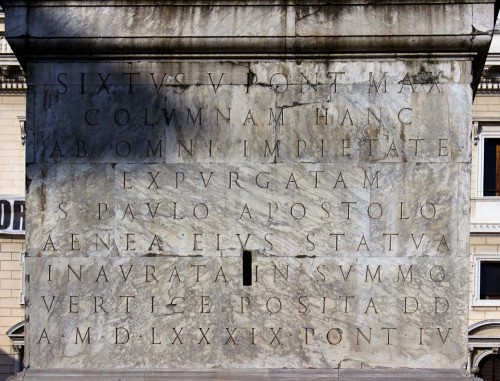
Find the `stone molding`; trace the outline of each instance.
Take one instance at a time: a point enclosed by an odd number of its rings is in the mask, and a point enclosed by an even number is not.
[[[198,1],[165,2],[151,1],[43,1],[5,0],[1,2],[6,12],[7,37],[13,49],[22,61],[48,57],[113,57],[189,55],[253,55],[260,56],[289,54],[303,56],[318,54],[328,55],[360,53],[430,53],[459,52],[473,54],[488,48],[494,26],[493,18],[494,0],[449,2],[440,0],[411,2],[399,1],[370,2],[344,1],[335,3],[320,1],[293,2],[275,1],[252,2],[242,1],[220,1],[216,2]],[[70,15],[73,20],[69,29],[66,21]],[[381,22],[390,14],[390,22]],[[235,22],[247,19],[247,23]]]
[[[496,223],[471,223],[470,228],[471,233],[499,233],[500,231],[500,224]]]
[[[471,325],[469,328],[469,335],[474,335],[479,332],[483,330],[486,330],[492,327],[499,327],[500,325],[500,319],[487,319],[489,320],[484,320]]]
[[[0,93],[15,94],[25,94],[27,90],[26,78],[21,66],[17,65],[0,65]]]
[[[17,61],[12,50],[4,36],[0,36],[0,94],[24,94],[27,90],[27,85],[25,73]]]
[[[500,83],[492,82],[482,82],[479,84],[478,91],[478,95],[485,95],[496,94],[500,93]]]
[[[451,370],[443,369],[429,370],[423,369],[419,370],[399,369],[303,369],[299,370],[285,369],[226,369],[200,370],[182,369],[139,371],[118,370],[114,371],[78,370],[49,370],[45,371],[28,369],[21,373],[15,378],[11,378],[10,381],[92,381],[98,379],[102,381],[118,381],[122,380],[133,381],[194,380],[242,381],[257,380],[281,381],[298,379],[302,380],[355,381],[423,381],[427,380],[440,381],[455,381],[474,380],[473,376],[468,374],[465,370]]]
[[[388,0],[379,2],[347,0],[332,2],[321,0],[296,1],[292,0],[243,1],[239,0],[200,1],[114,0],[103,1],[87,0],[82,1],[58,0],[33,1],[23,0],[0,0],[6,15],[7,38],[22,65],[29,61],[57,59],[90,60],[153,58],[226,59],[330,59],[340,57],[372,58],[380,54],[394,58],[409,54],[430,56],[434,59],[443,54],[466,55],[473,60],[473,74],[472,89],[477,89],[494,30],[495,0],[464,0],[460,1],[430,0],[407,1],[401,0]],[[73,20],[69,29],[67,19]]]

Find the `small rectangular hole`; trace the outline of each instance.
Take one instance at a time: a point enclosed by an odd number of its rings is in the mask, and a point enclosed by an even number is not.
[[[248,250],[244,250],[243,253],[242,258],[243,286],[251,286],[252,284],[252,252]]]

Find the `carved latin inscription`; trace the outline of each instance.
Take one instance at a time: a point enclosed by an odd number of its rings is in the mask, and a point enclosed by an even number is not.
[[[334,367],[347,358],[372,366],[411,367],[458,367],[464,360],[461,350],[466,307],[467,201],[468,120],[461,112],[470,95],[467,66],[464,62],[397,61],[276,62],[182,62],[114,64],[61,64],[46,71],[41,63],[30,100],[34,104],[33,133],[38,144],[30,147],[28,210],[38,210],[27,222],[30,235],[28,244],[30,343],[34,367],[120,367],[149,368],[179,367],[181,357],[187,367]]]

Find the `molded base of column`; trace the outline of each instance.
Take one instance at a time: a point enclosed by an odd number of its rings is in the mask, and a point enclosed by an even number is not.
[[[143,370],[103,370],[67,369],[45,370],[28,369],[9,379],[9,381],[93,381],[97,379],[101,381],[162,381],[169,380],[190,381],[194,380],[241,381],[269,380],[276,381],[306,380],[351,381],[420,381],[424,380],[445,381],[455,381],[474,380],[473,376],[468,374],[463,370],[427,369],[418,370],[400,369],[206,369],[202,370],[196,369]]]

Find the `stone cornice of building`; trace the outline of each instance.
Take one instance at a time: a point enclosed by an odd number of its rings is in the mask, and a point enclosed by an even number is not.
[[[6,36],[21,64],[34,61],[65,59],[91,60],[130,59],[215,59],[219,60],[284,59],[360,59],[377,54],[384,58],[398,59],[405,55],[414,54],[426,59],[452,56],[461,60],[465,55],[473,61],[473,90],[477,89],[493,33],[497,9],[495,0],[386,0],[375,2],[371,0],[245,0],[101,0],[0,0],[6,15]],[[392,14],[390,23],[385,22],[387,14]],[[71,28],[67,27],[69,14],[72,19]]]
[[[500,223],[477,223],[471,222],[470,227],[470,232],[473,233],[500,233]]]
[[[483,336],[485,337],[477,336],[469,336],[468,339],[469,343],[500,343],[500,337],[496,336]]]
[[[25,75],[23,70],[19,64],[9,65],[3,65],[0,61],[0,94],[25,94],[27,90],[27,84]]]
[[[500,344],[500,336],[496,335],[491,335],[483,334],[490,329],[500,327],[500,320],[496,319],[490,319],[475,324],[469,327],[468,343],[476,348],[486,348]]]
[[[477,96],[495,94],[499,94],[500,96],[500,79],[499,77],[499,81],[485,81],[482,79],[478,86],[477,92],[476,94]]]
[[[27,86],[26,77],[22,68],[16,58],[4,35],[0,37],[0,94],[24,94],[27,90]]]
[[[477,91],[476,95],[500,95],[500,82],[480,82]]]
[[[500,53],[489,53],[486,61],[484,70],[479,83],[476,95],[491,95],[500,94],[500,78],[499,74],[500,62]],[[495,33],[497,33],[496,30],[495,28]]]

